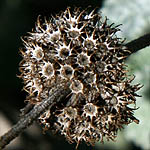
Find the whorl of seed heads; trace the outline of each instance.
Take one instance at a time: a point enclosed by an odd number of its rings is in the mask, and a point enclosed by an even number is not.
[[[90,12],[86,10],[81,11],[79,8],[75,8],[72,12],[69,8],[49,20],[41,20],[39,16],[34,30],[27,36],[23,38],[24,47],[21,51],[23,58],[22,62],[20,64],[21,77],[23,78],[25,84],[24,89],[29,93],[26,99],[32,103],[37,104],[44,99],[48,98],[51,89],[56,83],[62,83],[70,81],[71,85],[70,84],[71,93],[67,98],[60,103],[55,105],[40,116],[39,120],[43,125],[45,130],[51,129],[49,130],[57,131],[66,137],[69,142],[77,142],[84,141],[93,145],[97,140],[103,142],[103,138],[114,140],[119,129],[123,128],[123,125],[127,125],[133,121],[137,123],[139,122],[133,115],[135,108],[130,108],[128,104],[136,104],[136,93],[140,88],[139,84],[135,85],[131,85],[133,78],[128,78],[126,67],[124,64],[124,60],[129,53],[128,49],[123,46],[123,40],[116,37],[115,33],[119,31],[118,26],[114,26],[114,24],[108,25],[106,19],[102,22],[102,17],[94,10]]]

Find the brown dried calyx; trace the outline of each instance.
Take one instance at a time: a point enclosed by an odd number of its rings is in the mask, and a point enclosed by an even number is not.
[[[71,11],[68,7],[67,9],[49,20],[42,20],[38,18],[35,28],[28,36],[24,37],[23,41],[24,43],[24,47],[21,51],[23,58],[22,62],[20,64],[21,77],[23,78],[25,84],[24,88],[28,93],[27,100],[32,103],[37,104],[44,99],[49,97],[49,92],[56,82],[58,83],[71,82],[70,88],[72,92],[62,102],[55,105],[40,116],[39,120],[46,130],[51,129],[49,130],[57,131],[66,137],[69,142],[77,142],[84,141],[88,143],[93,144],[99,140],[103,143],[103,137],[113,140],[116,137],[118,129],[123,128],[123,125],[127,125],[133,121],[137,123],[139,122],[134,116],[134,109],[129,107],[129,104],[136,104],[136,93],[140,88],[139,84],[135,85],[131,85],[133,78],[128,77],[126,67],[124,63],[124,60],[129,52],[127,48],[123,46],[123,40],[116,37],[115,33],[120,30],[114,24],[108,25],[106,18],[103,22],[101,15],[94,11],[83,10],[76,8]]]

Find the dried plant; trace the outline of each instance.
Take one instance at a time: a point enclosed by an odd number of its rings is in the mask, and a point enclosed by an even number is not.
[[[136,104],[136,97],[139,96],[136,92],[142,87],[139,84],[133,85],[132,82],[134,78],[128,75],[127,67],[124,63],[125,60],[131,53],[137,51],[134,46],[132,50],[132,44],[130,43],[125,46],[124,41],[116,36],[116,32],[118,32],[119,28],[113,24],[109,25],[107,22],[107,18],[103,21],[102,17],[94,10],[90,11],[90,9],[84,10],[77,8],[73,10],[69,8],[64,11],[49,19],[38,17],[38,18],[35,28],[27,36],[23,37],[24,48],[20,50],[23,57],[23,59],[20,64],[21,77],[25,83],[24,90],[28,92],[28,95],[26,99],[31,104],[37,106],[41,104],[44,100],[49,98],[56,85],[62,85],[71,91],[59,101],[53,101],[39,114],[38,119],[44,130],[51,130],[65,136],[68,141],[72,143],[75,142],[78,144],[82,141],[92,145],[96,142],[99,141],[103,142],[104,137],[108,140],[114,140],[117,135],[117,131],[132,122],[139,123],[139,120],[134,117],[134,111],[137,107],[131,108],[129,104]]]
[[[27,100],[31,103],[37,104],[44,99],[49,97],[49,92],[56,82],[70,82],[71,93],[60,103],[55,104],[53,108],[49,109],[40,116],[39,119],[45,130],[54,130],[65,136],[69,142],[77,142],[84,141],[93,145],[97,140],[103,142],[103,137],[113,140],[117,136],[117,131],[133,121],[137,123],[139,122],[133,115],[135,108],[131,108],[127,105],[136,103],[136,91],[140,88],[139,84],[135,85],[131,85],[133,78],[128,77],[126,67],[124,63],[124,60],[130,52],[127,47],[124,46],[122,40],[116,37],[115,33],[119,30],[118,26],[114,26],[114,24],[108,25],[107,22],[107,17],[103,22],[101,15],[95,12],[95,10],[89,12],[86,10],[81,11],[79,8],[75,8],[72,12],[69,8],[66,11],[62,12],[51,19],[42,21],[39,16],[35,29],[27,36],[23,38],[25,50],[21,50],[23,58],[23,60],[20,65],[20,69],[22,73],[21,77],[23,78],[25,85],[24,89],[29,93]]]

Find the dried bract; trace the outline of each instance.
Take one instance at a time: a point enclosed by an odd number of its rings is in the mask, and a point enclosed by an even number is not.
[[[114,26],[114,24],[108,25],[106,18],[103,22],[101,15],[94,11],[83,10],[76,8],[73,10],[67,9],[49,20],[43,20],[38,17],[35,29],[27,36],[23,38],[24,45],[24,49],[21,50],[23,58],[22,62],[20,64],[21,77],[23,78],[25,84],[24,88],[28,93],[27,100],[36,105],[41,101],[49,97],[49,92],[56,82],[71,82],[70,88],[72,92],[60,103],[56,104],[50,109],[41,115],[39,119],[45,130],[49,129],[58,132],[66,137],[69,142],[77,142],[84,141],[88,143],[93,144],[98,141],[103,142],[103,137],[113,140],[116,137],[118,129],[123,128],[123,125],[127,125],[133,121],[137,123],[139,122],[134,116],[134,109],[129,107],[129,104],[136,104],[136,93],[140,88],[139,84],[133,86],[131,83],[133,79],[128,76],[124,61],[129,53],[128,49],[123,46],[123,40],[117,38],[115,34],[119,30],[118,26]]]

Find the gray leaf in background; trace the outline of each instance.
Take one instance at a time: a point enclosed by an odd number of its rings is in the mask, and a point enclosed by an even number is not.
[[[111,21],[116,23],[117,24],[123,24],[121,27],[122,32],[119,33],[120,36],[124,38],[127,38],[127,40],[130,40],[135,38],[141,35],[149,30],[150,31],[150,0],[105,0],[104,3],[103,8],[100,10],[104,16],[107,16],[110,20]],[[149,26],[149,29],[148,28]]]

